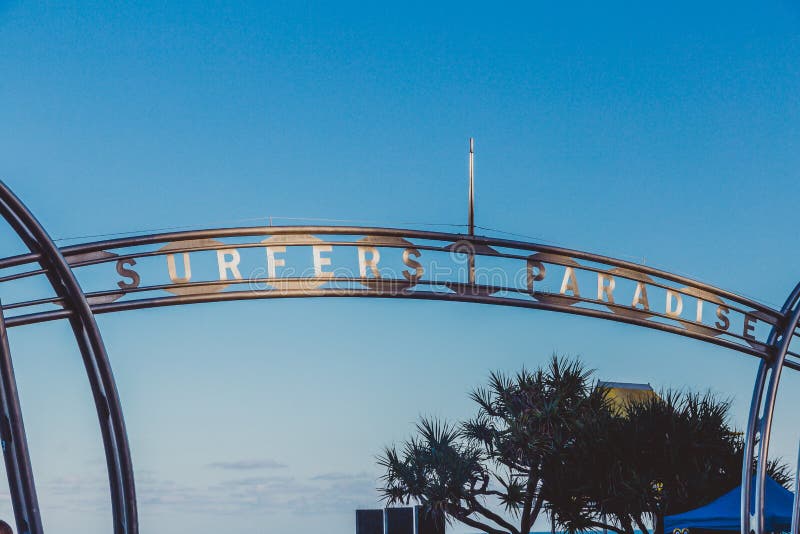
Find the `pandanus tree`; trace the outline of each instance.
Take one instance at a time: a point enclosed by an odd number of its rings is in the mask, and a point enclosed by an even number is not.
[[[490,534],[527,534],[538,517],[544,513],[555,531],[581,532],[604,529],[621,534],[632,534],[639,529],[645,534],[663,534],[663,517],[705,504],[740,484],[743,445],[741,435],[730,425],[730,402],[713,395],[670,391],[625,405],[612,404],[605,389],[594,387],[590,372],[579,361],[553,357],[547,366],[533,371],[524,370],[511,377],[498,373],[491,374],[488,386],[470,394],[479,407],[475,418],[457,425],[424,419],[417,425],[417,434],[399,447],[388,447],[378,460],[385,469],[381,491],[388,504],[420,502],[429,513],[440,514]],[[787,485],[791,478],[786,465],[771,460],[768,471],[780,484]]]
[[[742,436],[730,425],[730,402],[708,393],[665,391],[660,396],[625,404],[621,410],[602,413],[583,428],[584,434],[576,437],[576,446],[565,455],[557,473],[547,479],[557,481],[549,486],[547,509],[552,523],[559,529],[574,532],[600,527],[622,534],[631,534],[637,529],[644,533],[663,534],[663,516],[683,512],[705,504],[740,484],[743,453]],[[787,466],[776,460],[771,460],[768,470],[771,477],[786,486],[791,478]]]
[[[388,447],[378,461],[385,469],[383,497],[389,504],[419,501],[432,513],[439,513],[490,534],[527,534],[545,505],[546,483],[542,476],[560,462],[568,450],[576,446],[575,438],[584,426],[597,417],[595,412],[607,410],[604,394],[591,386],[591,373],[579,361],[559,358],[554,356],[547,367],[531,371],[523,370],[511,378],[499,372],[491,374],[488,387],[475,390],[470,397],[478,404],[478,413],[472,420],[456,425],[423,419],[417,426],[418,433],[400,448]]]

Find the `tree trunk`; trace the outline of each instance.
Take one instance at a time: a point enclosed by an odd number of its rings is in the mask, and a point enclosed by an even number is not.
[[[511,532],[494,527],[475,519],[469,517],[472,512],[450,504],[447,508],[447,513],[458,521],[487,534],[519,534],[515,531]]]
[[[598,529],[601,529],[619,534],[629,534],[625,530],[617,527],[611,524],[595,521],[590,521],[589,525],[594,527]]]
[[[664,516],[661,512],[655,515],[654,522],[653,534],[664,534]]]
[[[620,523],[623,528],[624,532],[627,534],[635,534],[635,533],[632,522],[630,517],[623,517],[625,518],[620,518]]]
[[[641,530],[642,534],[649,534],[649,532],[647,528],[640,517],[636,517],[635,520],[636,524],[639,528]]]

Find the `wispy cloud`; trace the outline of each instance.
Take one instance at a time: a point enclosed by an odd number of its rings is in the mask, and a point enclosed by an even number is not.
[[[349,512],[359,507],[377,504],[376,480],[366,473],[353,473],[331,472],[304,479],[290,477],[250,477],[227,480],[218,484],[212,491],[219,496],[224,496],[243,508],[262,511],[277,509],[289,511],[295,514],[314,515]]]
[[[251,470],[282,469],[288,467],[286,464],[272,460],[267,459],[265,460],[248,460],[226,461],[214,462],[207,465],[207,467],[217,469],[241,471]]]
[[[190,485],[163,478],[148,470],[137,471],[137,486],[139,501],[143,509],[152,510],[166,508],[196,513],[229,514],[248,512],[259,513],[280,511],[301,515],[320,515],[350,513],[358,507],[379,505],[375,477],[365,472],[328,472],[309,477],[292,476],[288,471],[258,471],[285,468],[283,464],[270,460],[218,462],[206,465],[219,469],[219,478],[215,481]],[[49,494],[51,505],[82,510],[108,509],[108,481],[103,474],[92,474],[83,474],[56,478],[43,485],[43,490]]]
[[[333,472],[316,475],[310,479],[312,480],[321,481],[335,481],[356,480],[371,479],[370,475],[365,472],[355,473]]]

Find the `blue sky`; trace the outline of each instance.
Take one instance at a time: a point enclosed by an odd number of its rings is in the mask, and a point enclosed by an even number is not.
[[[67,5],[0,1],[0,156],[2,176],[58,238],[167,227],[248,224],[268,216],[368,221],[373,224],[447,229],[466,220],[466,139],[476,137],[477,225],[669,269],[778,306],[800,277],[796,207],[800,198],[800,8],[789,0],[769,2],[672,3],[653,7],[640,3],[516,3],[180,3],[77,2]],[[551,352],[582,356],[605,379],[714,390],[733,397],[737,423],[744,424],[756,359],[700,343],[628,326],[548,313],[461,304],[356,300],[291,300],[207,305],[119,314],[99,318],[125,405],[139,484],[143,533],[353,532],[353,508],[375,505],[376,456],[383,446],[406,437],[421,413],[456,419],[473,413],[465,394],[495,369],[511,371],[543,362]],[[99,434],[85,377],[66,324],[55,323],[12,330],[11,337],[46,527],[71,532],[106,533],[111,522]],[[780,396],[773,451],[794,463],[798,439],[798,378],[787,373]],[[0,231],[3,256],[22,249],[7,230]],[[0,514],[10,517],[6,496]]]

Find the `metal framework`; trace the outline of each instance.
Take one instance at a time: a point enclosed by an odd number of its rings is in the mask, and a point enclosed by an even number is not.
[[[470,302],[554,311],[622,322],[696,339],[760,358],[748,423],[742,475],[742,534],[764,533],[764,484],[775,400],[783,366],[800,371],[800,355],[789,349],[800,322],[800,283],[780,310],[725,290],[661,270],[597,254],[527,242],[463,234],[384,228],[317,226],[223,228],[134,236],[58,248],[35,218],[6,185],[0,182],[0,213],[30,250],[26,254],[0,258],[0,287],[41,276],[48,280],[53,294],[0,304],[0,430],[18,532],[42,533],[42,526],[5,328],[63,319],[70,321],[84,363],[97,410],[107,460],[115,534],[138,534],[135,487],[130,453],[121,404],[95,315],[129,310],[198,303],[255,299],[311,297],[368,297]],[[104,280],[113,277],[115,286],[84,291],[77,279],[89,272]],[[791,531],[799,534],[796,520]]]
[[[120,401],[104,345],[91,308],[66,260],[47,233],[31,213],[4,183],[0,182],[0,213],[35,256],[56,293],[70,312],[69,320],[83,358],[100,423],[109,477],[115,533],[133,534],[138,532],[138,520],[132,462]],[[4,454],[15,459],[5,462],[13,470],[8,474],[18,532],[36,534],[42,533],[41,521],[19,404],[15,399],[16,389],[12,387],[3,410],[12,413],[10,419],[18,424],[9,426],[10,442],[16,446],[4,448]],[[2,348],[10,371],[10,353],[5,342]],[[5,375],[2,382],[13,382],[13,375]]]

